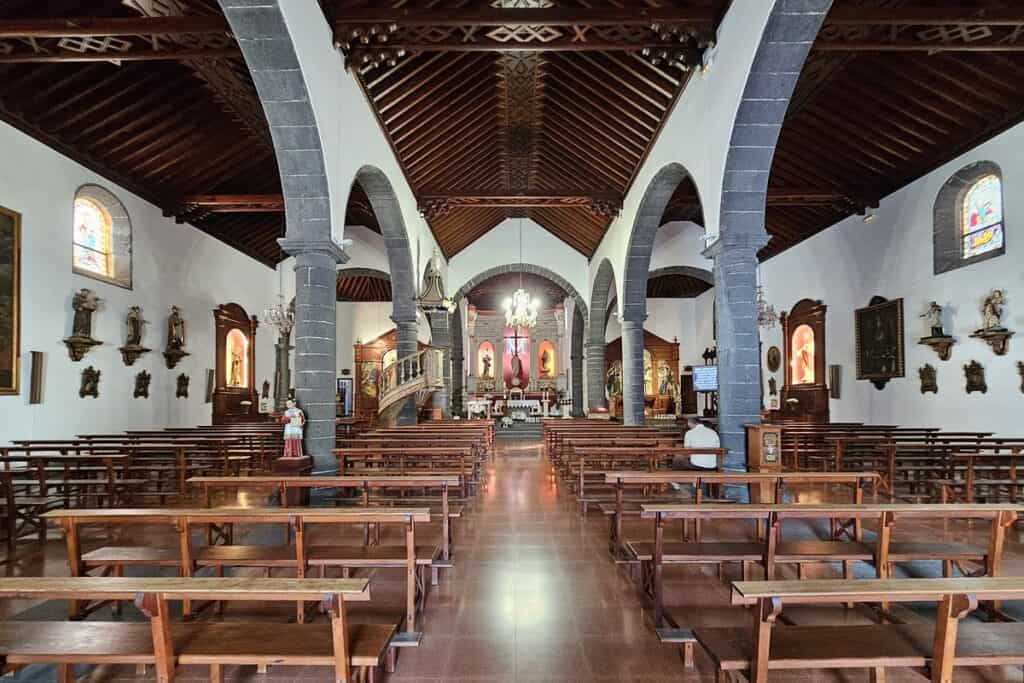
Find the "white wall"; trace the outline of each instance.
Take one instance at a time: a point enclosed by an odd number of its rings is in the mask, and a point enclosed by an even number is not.
[[[392,307],[391,302],[338,302],[337,307],[337,347],[336,352],[338,377],[343,369],[351,369],[353,377],[355,372],[353,345],[358,342],[365,343],[371,341],[381,335],[394,329],[395,325],[391,319]],[[421,317],[418,329],[418,340],[423,343],[430,343],[430,332],[429,323]]]
[[[333,47],[332,31],[318,3],[307,0],[283,0],[280,4],[297,53],[320,133],[331,196],[332,223],[336,242],[346,237],[344,221],[349,192],[359,170],[366,164],[380,169],[389,180],[396,194],[414,257],[417,242],[421,245],[421,259],[419,271],[433,252],[435,241],[428,224],[419,214],[416,200],[384,135],[356,79],[345,67],[342,52]],[[350,260],[349,267],[363,265]]]
[[[842,365],[841,399],[831,401],[831,419],[986,430],[1019,436],[1024,405],[1016,363],[1024,358],[1024,268],[1020,265],[1024,254],[1024,199],[1024,125],[1019,125],[884,199],[870,224],[853,216],[763,264],[761,273],[766,295],[777,311],[788,311],[800,298],[822,299],[827,306],[827,363]],[[933,272],[932,213],[935,199],[943,183],[964,165],[983,160],[993,161],[1003,169],[1007,252],[1002,256],[936,276]],[[866,306],[874,294],[891,299],[904,298],[907,378],[892,381],[880,392],[868,382],[855,380],[854,309]],[[992,288],[1004,288],[1008,302],[1003,324],[1019,333],[1010,343],[1008,355],[998,358],[985,343],[967,336],[980,326],[980,304]],[[932,299],[944,306],[946,331],[957,338],[950,361],[941,361],[931,349],[916,343],[925,333],[925,321],[918,318]],[[988,394],[965,394],[963,365],[974,359],[986,367]],[[920,395],[917,370],[927,362],[937,368],[939,394]],[[779,327],[762,336],[765,352],[770,345],[782,345]]]
[[[234,301],[256,316],[275,299],[276,281],[274,271],[198,230],[163,217],[159,209],[7,125],[0,123],[0,146],[8,163],[0,164],[0,204],[22,214],[21,331],[21,394],[0,399],[0,439],[61,438],[84,432],[104,432],[168,426],[210,424],[212,405],[205,403],[205,369],[214,367],[214,307]],[[76,188],[88,183],[99,185],[114,193],[125,206],[133,225],[133,291],[71,273],[72,206]],[[71,295],[83,286],[94,290],[103,301],[93,320],[93,336],[105,342],[75,364],[60,341],[71,332]],[[140,305],[148,322],[142,342],[153,350],[126,368],[117,347],[124,345],[124,317],[130,305]],[[192,355],[183,359],[174,370],[167,370],[161,353],[166,341],[166,320],[171,304],[181,307],[186,325],[186,348]],[[264,325],[257,330],[256,383],[273,379],[273,333]],[[29,351],[44,352],[43,403],[29,405]],[[101,371],[98,399],[78,397],[82,369],[90,365]],[[143,369],[151,373],[150,399],[133,399],[134,376]],[[177,375],[187,373],[191,379],[189,399],[174,398]]]
[[[453,294],[473,277],[496,266],[519,263],[520,219],[507,219],[450,259],[448,274],[448,292]],[[546,268],[563,278],[589,303],[589,289],[587,285],[587,258],[530,219],[522,219],[522,262]]]
[[[688,266],[710,271],[713,267],[713,261],[704,257],[702,253],[705,247],[704,237],[705,231],[701,226],[689,221],[673,221],[661,226],[656,233],[649,270],[653,270],[671,266]]]
[[[718,31],[716,56],[711,70],[705,74],[694,74],[669,117],[625,198],[622,212],[612,223],[590,263],[589,283],[593,282],[598,266],[607,257],[614,267],[617,282],[622,282],[629,239],[640,203],[651,181],[660,170],[670,163],[680,163],[693,178],[700,196],[709,240],[718,235],[721,191],[726,157],[736,113],[763,30],[776,0],[746,0],[734,4],[726,14]]]

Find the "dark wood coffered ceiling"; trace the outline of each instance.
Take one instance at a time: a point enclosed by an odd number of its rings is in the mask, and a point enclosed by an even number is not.
[[[528,215],[575,249],[590,256],[599,243],[687,79],[728,4],[727,0],[411,0],[383,3],[360,0],[322,0],[323,8],[446,255],[453,256],[508,216]],[[216,0],[6,0],[0,4],[0,118],[166,210],[270,266],[282,257],[275,241],[284,231],[277,167],[259,100]],[[929,0],[926,6],[900,0],[837,0],[798,83],[777,150],[767,200],[767,229],[774,238],[761,255],[772,256],[850,215],[864,212],[890,193],[1024,118],[1024,4],[997,0]],[[664,218],[703,221],[696,190],[690,183],[677,189]],[[368,200],[358,186],[350,198],[346,221],[380,231]]]
[[[466,296],[467,301],[481,310],[502,311],[505,299],[521,286],[530,293],[531,297],[540,299],[543,309],[549,309],[564,302],[568,295],[561,287],[544,277],[529,273],[507,273],[492,277],[474,287]]]

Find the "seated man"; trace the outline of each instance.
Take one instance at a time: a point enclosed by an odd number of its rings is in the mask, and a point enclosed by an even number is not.
[[[720,436],[712,429],[706,426],[698,418],[689,418],[687,422],[688,429],[684,437],[684,447],[689,449],[706,448],[720,448]],[[689,456],[675,456],[672,465],[673,469],[697,471],[715,471],[717,467],[717,457],[714,453],[702,454],[695,453]]]

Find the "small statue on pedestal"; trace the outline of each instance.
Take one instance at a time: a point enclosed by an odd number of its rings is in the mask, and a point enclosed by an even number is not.
[[[72,297],[72,307],[74,312],[71,336],[63,340],[68,348],[69,354],[73,361],[80,361],[91,348],[102,343],[91,336],[92,316],[97,309],[100,300],[92,290],[82,288]]]
[[[142,341],[143,325],[147,323],[142,317],[142,308],[136,305],[129,308],[125,321],[127,332],[126,344],[120,348],[125,365],[130,366],[143,354],[149,352],[150,349],[142,346]]]
[[[172,305],[170,314],[167,321],[167,345],[164,353],[167,369],[173,369],[182,358],[191,354],[184,351],[185,341],[185,331],[184,322],[180,310],[176,305]]]
[[[949,360],[951,353],[951,348],[955,342],[954,338],[943,331],[943,308],[935,301],[931,301],[927,310],[919,317],[927,319],[929,327],[929,334],[919,340],[919,344],[931,346],[936,352],[941,360]]]
[[[284,424],[284,458],[295,458],[302,457],[302,443],[305,420],[304,412],[298,408],[294,399],[289,398],[286,402],[286,408],[280,421]]]
[[[928,310],[919,317],[927,319],[930,327],[930,337],[947,337],[943,330],[943,323],[942,319],[943,313],[943,308],[936,301],[931,301]]]
[[[981,309],[982,317],[982,327],[969,336],[981,339],[987,343],[997,355],[1003,356],[1007,353],[1009,340],[1015,333],[1004,326],[1002,322],[1002,316],[1004,311],[1005,297],[1003,291],[995,288],[984,301]]]

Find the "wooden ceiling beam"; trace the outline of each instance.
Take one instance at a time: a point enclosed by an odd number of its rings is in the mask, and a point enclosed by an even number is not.
[[[231,29],[226,19],[219,15],[182,15],[158,17],[51,18],[33,19],[0,19],[0,39],[85,37],[151,35],[204,34],[231,33]]]
[[[36,53],[0,54],[0,64],[49,63],[127,62],[140,61],[179,61],[205,59],[242,59],[241,50],[234,48],[183,48],[167,50],[140,50],[97,52],[78,52],[70,50],[61,50],[49,53]]]
[[[1019,6],[1013,7],[958,7],[908,6],[887,8],[844,6],[835,7],[826,17],[824,24],[834,26],[935,26],[958,25],[1015,26],[1024,25],[1024,7]]]
[[[239,209],[248,207],[251,212],[284,212],[284,199],[282,194],[255,194],[253,195],[193,195],[184,197],[179,201],[183,205],[188,205],[200,207],[212,212],[225,211],[235,211]]]
[[[618,8],[566,8],[558,7],[530,9],[510,8],[497,8],[484,5],[475,7],[427,9],[377,8],[362,7],[349,9],[339,8],[334,15],[336,28],[379,25],[380,29],[386,31],[389,26],[418,27],[506,26],[511,27],[547,26],[571,27],[576,26],[625,26],[642,27],[654,24],[712,26],[714,21],[713,11],[709,8],[640,7]]]

